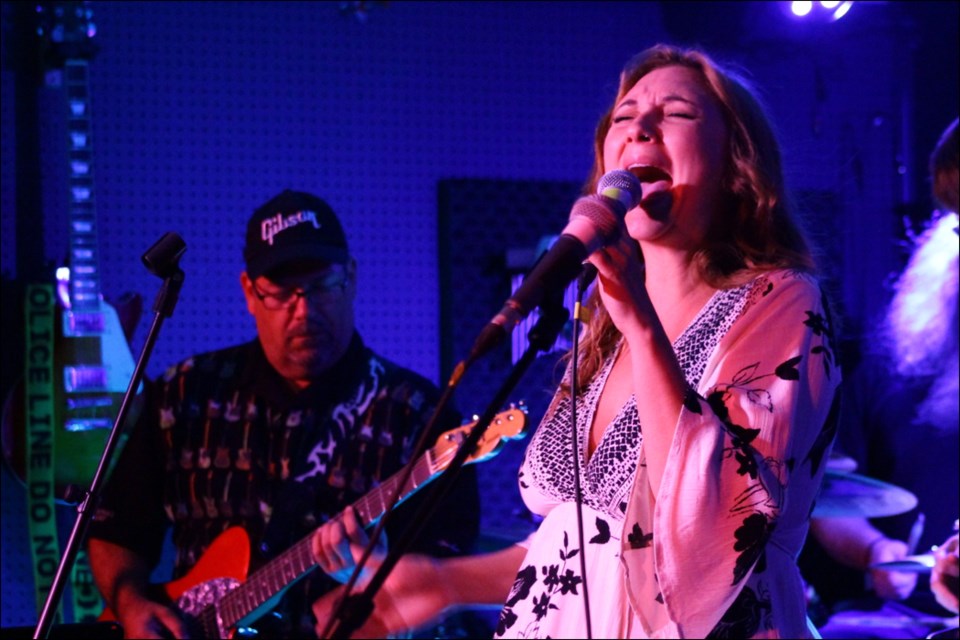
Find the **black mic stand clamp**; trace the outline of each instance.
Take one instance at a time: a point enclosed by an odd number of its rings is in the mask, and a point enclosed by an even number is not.
[[[570,313],[563,305],[563,290],[544,299],[540,307],[540,316],[528,334],[529,346],[511,370],[510,374],[460,447],[447,469],[426,489],[429,493],[410,520],[410,524],[389,551],[386,557],[363,592],[345,594],[327,627],[331,634],[322,636],[336,639],[348,639],[368,618],[374,610],[374,598],[401,557],[419,536],[425,524],[434,513],[458,476],[467,458],[471,455],[498,411],[506,402],[519,381],[540,352],[548,352],[569,318]]]
[[[123,427],[142,380],[144,370],[158,335],[163,319],[172,315],[185,276],[179,265],[179,260],[186,248],[184,241],[175,232],[168,232],[144,253],[141,259],[148,270],[164,280],[154,305],[155,317],[115,419],[88,492],[74,486],[69,497],[75,499],[82,498],[77,509],[78,514],[40,615],[33,638],[47,638],[69,576],[100,500],[107,473]]]

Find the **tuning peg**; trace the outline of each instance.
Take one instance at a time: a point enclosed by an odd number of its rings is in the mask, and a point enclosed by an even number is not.
[[[511,403],[510,406],[511,409],[517,409],[526,414],[528,413],[528,408],[525,400],[519,400],[518,403]]]

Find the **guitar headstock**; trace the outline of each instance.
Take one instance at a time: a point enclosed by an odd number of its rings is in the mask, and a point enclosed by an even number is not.
[[[36,7],[36,31],[40,41],[43,60],[47,66],[55,68],[62,67],[65,61],[79,59],[90,60],[96,53],[98,48],[94,40],[97,30],[93,20],[93,12],[88,2],[60,2],[38,3]]]
[[[485,460],[495,455],[507,440],[521,439],[526,436],[527,416],[524,408],[511,407],[510,409],[496,414],[473,451],[465,462],[468,464]],[[467,439],[479,420],[476,420],[446,432],[439,437],[436,443],[430,451],[435,472],[446,469],[462,443]]]

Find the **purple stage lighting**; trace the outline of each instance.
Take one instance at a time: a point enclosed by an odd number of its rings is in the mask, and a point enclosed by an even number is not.
[[[813,8],[813,2],[807,1],[795,0],[790,4],[791,12],[798,17],[805,17],[809,15]]]
[[[808,19],[834,22],[845,16],[849,11],[854,3],[850,0],[824,0],[820,2],[814,2],[802,0],[795,0],[788,3],[789,7],[789,12],[792,17],[799,19]]]

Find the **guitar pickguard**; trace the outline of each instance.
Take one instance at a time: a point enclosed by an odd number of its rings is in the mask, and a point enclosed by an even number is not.
[[[204,638],[230,638],[228,629],[224,628],[217,606],[224,596],[242,583],[238,580],[233,578],[214,578],[194,586],[183,593],[177,601],[177,608],[189,618],[199,624],[202,629]]]

